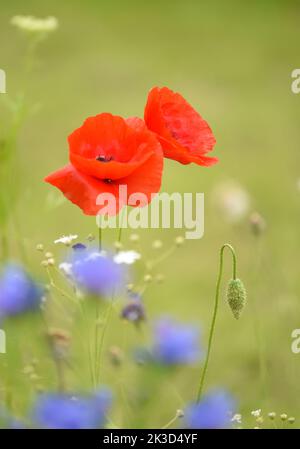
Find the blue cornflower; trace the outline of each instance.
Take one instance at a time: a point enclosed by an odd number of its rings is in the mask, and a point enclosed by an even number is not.
[[[110,256],[95,250],[84,250],[74,251],[71,261],[72,269],[71,267],[73,279],[79,287],[91,294],[103,296],[109,296],[118,291],[122,287],[124,276],[124,272],[122,267],[114,262]]]
[[[42,288],[34,282],[21,266],[13,264],[7,264],[3,271],[0,280],[0,318],[3,318],[7,316],[17,315],[27,311],[36,309],[40,306],[44,292]]]
[[[130,321],[136,324],[138,324],[146,318],[145,312],[145,308],[141,297],[138,293],[132,292],[130,292],[129,295],[130,299],[128,303],[124,306],[121,312],[121,317],[126,320]]]
[[[35,405],[33,413],[33,421],[36,426],[40,428],[57,429],[93,429],[102,428],[105,424],[106,416],[111,404],[112,398],[111,392],[107,389],[103,389],[92,396],[78,395],[80,396],[73,396],[68,394],[50,393],[42,394],[38,399]]]
[[[72,248],[74,251],[78,251],[85,250],[87,249],[86,245],[85,245],[81,243],[77,243],[73,245],[72,244]]]
[[[198,361],[201,357],[201,353],[199,343],[199,331],[196,327],[189,325],[183,325],[169,319],[165,318],[158,321],[155,327],[154,343],[152,353],[153,357],[157,362],[168,365],[187,364],[192,364]]]
[[[184,412],[184,417],[185,427],[191,429],[220,429],[229,427],[230,423],[230,413],[233,413],[235,408],[235,403],[231,396],[225,391],[220,390],[211,393],[203,397],[201,401],[197,403],[190,403]]]

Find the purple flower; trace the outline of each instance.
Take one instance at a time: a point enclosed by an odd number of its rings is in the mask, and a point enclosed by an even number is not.
[[[106,419],[106,415],[111,405],[112,395],[108,389],[103,389],[92,396],[78,395],[80,396],[74,396],[67,394],[52,393],[42,394],[38,399],[35,405],[33,413],[33,418],[34,424],[40,428],[57,429],[96,429],[104,426]]]
[[[123,308],[121,312],[121,317],[126,320],[130,321],[136,324],[140,323],[141,321],[145,320],[145,308],[140,295],[136,293],[131,292],[129,295],[131,299]]]
[[[0,281],[0,318],[21,314],[27,311],[36,309],[40,306],[44,292],[42,288],[35,283],[25,271],[22,267],[14,264],[8,264],[4,269]]]
[[[82,250],[78,251],[75,251],[71,260],[72,268],[72,276],[79,287],[94,295],[109,296],[118,291],[123,284],[124,274],[122,267],[114,262],[110,256],[100,253],[95,250]]]
[[[87,246],[81,243],[77,243],[73,245],[72,244],[72,249],[75,251],[79,251],[86,250],[87,247],[85,247]]]
[[[230,423],[230,412],[234,413],[235,405],[234,401],[232,398],[227,392],[220,390],[206,395],[199,403],[192,403],[185,409],[184,415],[185,427],[191,429],[220,429],[229,427]]]
[[[186,364],[192,364],[198,361],[201,357],[201,353],[199,345],[199,332],[197,328],[193,326],[180,324],[169,319],[162,319],[156,323],[155,329],[154,342],[152,353],[155,360],[160,363],[169,365]]]

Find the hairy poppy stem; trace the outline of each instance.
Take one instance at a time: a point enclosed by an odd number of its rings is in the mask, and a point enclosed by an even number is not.
[[[225,248],[229,249],[232,255],[233,263],[233,279],[236,279],[236,269],[237,263],[235,251],[231,245],[226,243],[221,247],[220,251],[220,255],[219,270],[216,287],[215,299],[215,303],[214,308],[210,330],[209,336],[208,347],[204,366],[201,377],[197,397],[197,402],[199,402],[201,398],[205,379],[209,361],[212,344],[217,315],[219,301],[221,280],[222,280],[223,266],[223,257]]]

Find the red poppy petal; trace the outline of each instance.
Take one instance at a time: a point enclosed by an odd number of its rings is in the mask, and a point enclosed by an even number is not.
[[[165,87],[160,89],[156,87],[150,91],[145,109],[145,121],[150,130],[156,132],[159,136],[166,157],[173,159],[185,164],[195,162],[202,166],[202,158],[205,153],[212,150],[215,143],[215,139],[209,126],[205,120],[192,107],[180,94],[176,93]],[[217,160],[213,158],[213,164]],[[203,162],[206,162],[204,157]]]
[[[151,202],[153,195],[160,191],[161,184],[162,180],[163,164],[163,154],[161,149],[148,159],[146,163],[124,180],[127,188],[128,197],[133,194],[141,192],[145,197],[137,206],[143,207]],[[129,198],[127,200],[127,204],[132,206],[136,206],[136,204],[129,204]]]
[[[68,138],[70,151],[77,154],[88,158],[95,159],[99,154],[103,154],[105,156],[112,156],[117,160],[126,162],[130,159],[130,155],[120,147],[120,144],[124,139],[127,129],[124,119],[118,116],[114,116],[109,113],[104,113],[88,118],[84,121],[83,125],[70,134]]]
[[[88,159],[74,153],[70,153],[70,161],[77,169],[90,176],[95,177],[99,179],[109,179],[116,180],[125,177],[129,175],[133,172],[148,159],[151,155],[151,153],[146,153],[140,160],[136,162],[122,163],[116,161],[102,162],[92,159]]]
[[[116,199],[117,213],[122,206],[118,200],[118,189],[116,185],[112,184],[107,184],[104,182],[91,177],[84,174],[75,169],[72,165],[68,165],[63,168],[51,174],[45,178],[45,181],[60,189],[65,196],[72,202],[81,208],[84,213],[88,215],[97,215],[101,206],[97,205],[97,198],[100,193],[111,193]]]
[[[199,165],[204,166],[209,166],[213,165],[218,162],[218,158],[214,157],[209,157],[200,152],[199,154],[195,153],[191,154],[188,150],[182,147],[175,142],[171,141],[160,136],[158,136],[158,140],[159,140],[163,149],[165,157],[175,160],[185,165],[189,164],[193,162]]]
[[[156,150],[157,144],[152,135],[147,128],[142,120],[138,119],[132,119],[124,120],[123,118],[105,113],[87,119],[82,126],[76,130],[69,136],[70,154],[70,161],[77,169],[86,174],[101,179],[110,179],[114,180],[128,176],[147,160]],[[95,159],[101,157],[103,161]]]

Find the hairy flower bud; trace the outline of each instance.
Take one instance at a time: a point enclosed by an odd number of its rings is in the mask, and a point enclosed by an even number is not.
[[[229,281],[227,292],[227,300],[235,318],[238,320],[240,316],[242,311],[245,306],[246,302],[246,291],[244,286],[241,280],[239,279],[233,279]]]

